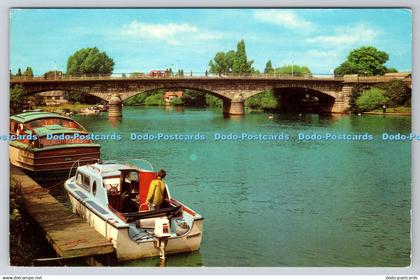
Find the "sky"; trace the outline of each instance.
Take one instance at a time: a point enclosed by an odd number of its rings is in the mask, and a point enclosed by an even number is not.
[[[30,65],[37,76],[51,70],[60,70],[65,71],[68,57],[81,48],[96,47],[108,54],[115,62],[114,73],[148,72],[152,70],[171,68],[175,70],[182,68],[186,72],[205,72],[211,59],[220,51],[235,50],[237,42],[242,39],[245,41],[248,59],[254,61],[253,66],[262,72],[267,61],[271,60],[274,67],[292,64],[308,66],[314,74],[324,75],[331,74],[334,68],[344,61],[351,50],[367,45],[373,46],[389,54],[388,67],[394,67],[401,71],[412,71],[412,12],[408,9],[10,9],[10,67],[13,73]]]

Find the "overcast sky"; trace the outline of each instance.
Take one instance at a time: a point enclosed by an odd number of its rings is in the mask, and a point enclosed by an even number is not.
[[[404,9],[11,9],[10,39],[10,63],[13,74],[20,67],[23,71],[28,65],[33,68],[35,75],[40,75],[52,69],[65,70],[68,57],[80,48],[96,46],[115,60],[114,73],[147,72],[156,69],[183,68],[185,72],[203,72],[207,69],[209,60],[213,58],[216,52],[236,49],[236,44],[241,38],[245,40],[248,59],[254,60],[254,67],[263,71],[266,62],[270,59],[275,67],[291,63],[308,66],[314,74],[330,74],[332,70],[344,61],[350,50],[365,45],[371,45],[388,53],[390,57],[387,66],[396,68],[401,71],[412,71],[412,15],[410,10]]]

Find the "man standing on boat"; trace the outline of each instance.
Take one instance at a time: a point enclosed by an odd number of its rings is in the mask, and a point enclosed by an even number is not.
[[[158,172],[157,176],[158,175],[157,179],[153,180],[150,185],[146,201],[149,205],[149,209],[152,210],[159,209],[161,206],[163,202],[165,189],[165,184],[163,180],[163,179],[166,175],[166,172],[162,169]]]

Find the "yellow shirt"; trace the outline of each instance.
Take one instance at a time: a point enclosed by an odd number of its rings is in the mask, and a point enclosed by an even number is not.
[[[154,206],[160,206],[163,202],[165,188],[165,184],[164,183],[160,177],[158,177],[158,179],[153,180],[150,185],[148,193],[146,200],[147,202],[151,202],[151,201],[153,197],[153,202]]]

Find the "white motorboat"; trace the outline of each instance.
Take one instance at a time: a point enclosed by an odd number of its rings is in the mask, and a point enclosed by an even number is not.
[[[129,260],[155,256],[159,256],[164,260],[166,254],[194,251],[199,249],[202,238],[202,216],[178,201],[172,198],[168,187],[165,182],[164,202],[160,208],[154,210],[148,209],[146,199],[151,181],[157,178],[157,172],[140,168],[138,164],[111,162],[105,162],[79,166],[74,176],[68,179],[65,184],[74,212],[77,213],[102,235],[112,241],[119,261]]]

